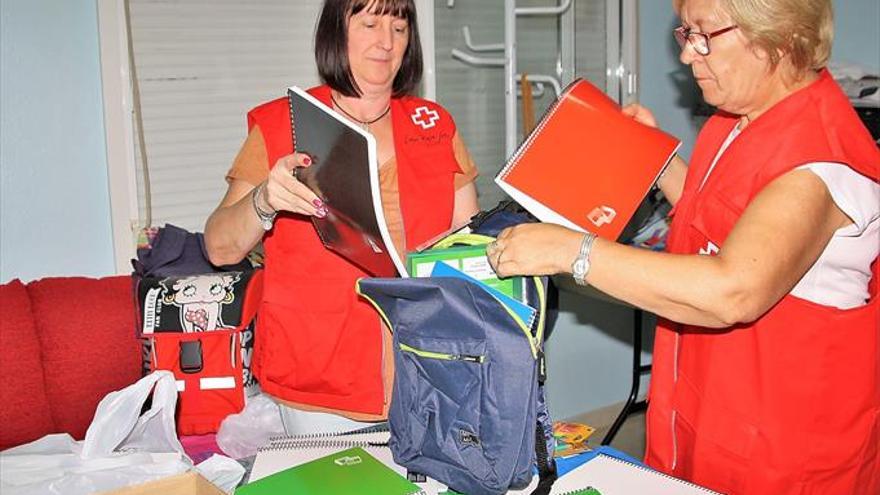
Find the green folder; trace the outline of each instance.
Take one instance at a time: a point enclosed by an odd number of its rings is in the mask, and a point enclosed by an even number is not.
[[[431,276],[435,262],[442,262],[517,300],[523,301],[522,277],[511,277],[503,279],[499,279],[486,258],[486,245],[458,245],[449,248],[431,249],[418,252],[408,253],[406,262],[408,271],[412,277],[426,277]]]
[[[361,447],[354,447],[284,470],[236,489],[236,495],[290,494],[301,495],[414,495],[423,494],[421,489],[371,455]]]

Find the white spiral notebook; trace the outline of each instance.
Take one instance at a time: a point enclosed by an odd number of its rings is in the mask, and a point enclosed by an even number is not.
[[[609,456],[600,454],[556,480],[550,495],[564,495],[577,492],[588,487],[593,487],[604,495],[721,495],[716,492],[689,482],[667,475],[643,466]]]

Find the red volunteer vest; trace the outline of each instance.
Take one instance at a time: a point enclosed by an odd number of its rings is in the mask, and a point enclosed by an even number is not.
[[[356,280],[369,275],[324,247],[307,217],[280,213],[272,230],[264,237],[265,260],[264,294],[255,334],[254,370],[264,392],[288,401],[340,411],[381,415],[384,411],[386,392],[383,385],[383,329],[378,316],[370,304],[359,298],[354,289]],[[455,127],[452,117],[436,103],[410,96],[391,100],[391,111],[398,176],[399,198],[407,246],[416,246],[451,227],[454,197],[454,173],[461,173],[452,145]],[[293,152],[288,101],[285,97],[258,106],[248,114],[249,129],[258,124],[264,138],[271,167],[281,157]],[[321,85],[308,91],[327,106],[331,106],[330,87]]]
[[[655,468],[727,494],[880,494],[880,309],[876,286],[880,273],[876,260],[869,304],[845,311],[787,296],[757,321],[724,330],[697,328],[662,320],[657,327],[647,421],[648,436],[646,462]],[[712,253],[720,247],[750,201],[768,182],[800,165],[818,161],[840,162],[877,181],[880,173],[880,151],[827,71],[823,71],[818,81],[782,101],[745,128],[720,159],[702,190],[698,190],[718,149],[739,119],[719,113],[709,120],[699,135],[669,236],[668,251],[682,254]]]

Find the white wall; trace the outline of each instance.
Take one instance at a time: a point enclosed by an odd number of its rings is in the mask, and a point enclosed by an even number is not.
[[[16,277],[28,280],[50,275],[70,274],[97,276],[113,272],[113,263],[102,109],[96,6],[95,0],[3,0],[0,4],[0,284]]]
[[[880,16],[880,0],[835,0],[835,42],[832,54],[832,60],[860,64],[872,68],[875,75],[880,71]]]

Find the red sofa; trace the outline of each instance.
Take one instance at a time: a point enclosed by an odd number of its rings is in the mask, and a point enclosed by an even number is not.
[[[91,421],[98,402],[109,392],[120,389],[136,381],[141,375],[140,347],[136,337],[134,301],[130,276],[117,276],[98,279],[76,277],[48,278],[24,284],[16,280],[0,286],[0,450],[31,441],[50,433],[67,432],[77,439],[82,439]]]

